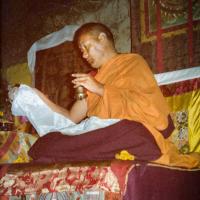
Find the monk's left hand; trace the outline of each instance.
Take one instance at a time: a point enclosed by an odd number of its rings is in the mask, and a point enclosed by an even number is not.
[[[103,84],[102,84],[99,82],[92,76],[89,74],[77,73],[75,74],[71,74],[73,75],[71,76],[76,78],[72,80],[73,85],[74,83],[74,88],[76,88],[81,85],[91,92],[98,94],[98,95],[103,96],[104,88]]]

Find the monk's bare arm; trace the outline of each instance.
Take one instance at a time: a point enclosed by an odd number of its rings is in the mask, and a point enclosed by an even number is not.
[[[65,109],[62,107],[58,105],[53,102],[46,96],[40,91],[35,88],[32,89],[40,96],[40,97],[53,111],[61,114],[62,115],[63,115],[71,120],[75,123],[79,123],[80,121],[86,117],[87,109],[87,103],[86,99],[81,100],[77,100],[73,105],[70,110]]]

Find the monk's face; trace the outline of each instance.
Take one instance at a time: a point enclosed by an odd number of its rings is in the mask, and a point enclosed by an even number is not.
[[[86,35],[82,35],[79,39],[79,47],[82,53],[82,57],[87,60],[88,63],[94,68],[100,68],[103,63],[104,63],[104,59],[105,51],[104,46],[100,40],[97,39],[99,38],[90,35],[88,34],[84,34]]]

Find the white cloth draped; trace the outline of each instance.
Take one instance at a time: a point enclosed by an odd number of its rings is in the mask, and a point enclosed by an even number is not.
[[[115,123],[119,121],[119,119],[101,119],[97,117],[93,117],[87,118],[78,124],[76,124],[69,119],[62,115],[53,111],[38,95],[31,87],[22,84],[17,91],[15,91],[14,97],[11,108],[13,115],[18,116],[26,116],[37,132],[41,137],[48,133],[57,131],[63,134],[72,136],[82,134],[92,130],[105,127]]]

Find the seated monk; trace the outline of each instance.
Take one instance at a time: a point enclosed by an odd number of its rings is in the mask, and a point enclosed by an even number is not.
[[[89,74],[80,73],[72,74],[74,87],[76,88],[82,85],[87,91],[87,97],[76,101],[69,111],[55,104],[39,91],[34,89],[44,102],[54,111],[66,117],[76,124],[80,123],[84,118],[94,116],[103,119],[113,119],[128,120],[133,123],[137,124],[137,129],[142,131],[147,130],[146,134],[150,134],[155,140],[161,152],[160,156],[154,160],[154,162],[165,165],[186,167],[191,168],[199,165],[199,158],[189,155],[181,155],[172,143],[168,139],[174,129],[173,123],[170,117],[170,110],[160,89],[158,86],[153,74],[143,57],[137,54],[131,53],[124,54],[118,53],[115,47],[112,33],[105,25],[98,23],[88,23],[81,26],[76,32],[74,37],[74,41],[82,53],[82,57],[94,68],[98,70],[97,74],[93,76]]]

